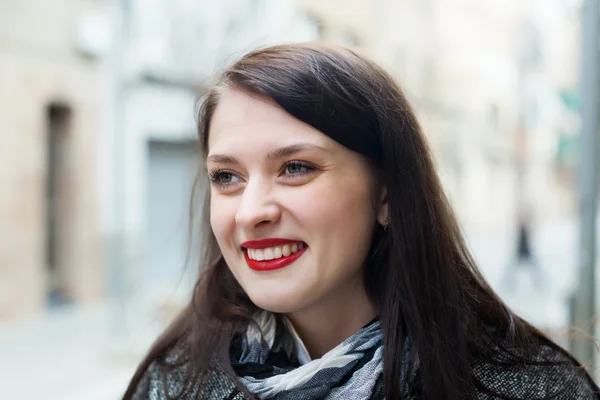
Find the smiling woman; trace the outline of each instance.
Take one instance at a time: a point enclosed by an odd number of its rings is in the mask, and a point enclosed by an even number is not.
[[[348,50],[313,44],[298,44],[267,48],[248,54],[223,73],[200,107],[199,130],[210,186],[207,228],[206,258],[190,304],[156,343],[132,379],[124,399],[385,399],[585,399],[600,398],[592,379],[570,355],[506,307],[481,276],[464,243],[460,230],[442,191],[422,131],[398,85],[375,64]]]

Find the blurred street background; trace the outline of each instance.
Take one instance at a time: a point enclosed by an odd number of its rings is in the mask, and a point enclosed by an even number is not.
[[[320,40],[349,46],[375,59],[398,79],[417,112],[432,147],[443,183],[483,273],[507,304],[567,348],[578,303],[571,300],[576,293],[590,294],[580,284],[580,261],[596,255],[580,243],[597,240],[595,235],[582,236],[582,222],[589,215],[594,227],[595,213],[582,217],[580,176],[584,166],[591,177],[597,166],[582,165],[582,61],[584,0],[24,0],[0,0],[0,281],[0,385],[3,399],[32,400],[118,399],[150,344],[188,298],[198,270],[196,252],[201,239],[188,224],[198,220],[202,203],[192,195],[192,184],[200,159],[196,148],[195,105],[219,70],[254,48],[277,43]],[[587,90],[600,92],[597,78]],[[593,274],[588,287],[598,286]]]

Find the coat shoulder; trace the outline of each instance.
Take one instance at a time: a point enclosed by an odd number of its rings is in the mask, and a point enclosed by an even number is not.
[[[205,378],[200,382],[189,373],[188,363],[179,359],[176,355],[171,354],[164,358],[154,360],[146,370],[136,389],[133,400],[165,400],[176,398],[184,400],[190,399],[225,400],[242,399],[233,381],[214,363],[209,370]]]
[[[600,399],[600,391],[586,370],[567,352],[554,343],[549,343],[540,344],[533,355],[525,356],[522,352],[503,343],[499,346],[495,356],[491,359],[475,362],[473,366],[473,375],[478,385],[476,399],[482,400],[506,398],[527,399],[546,399],[571,400]]]

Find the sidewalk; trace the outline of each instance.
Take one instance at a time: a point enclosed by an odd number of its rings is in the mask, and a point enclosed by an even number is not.
[[[55,311],[34,319],[0,327],[0,376],[2,376],[2,398],[20,400],[116,400],[121,397],[136,367],[158,332],[158,327],[150,321],[145,325],[140,323],[125,330],[121,336],[117,337],[111,331],[111,311],[107,303],[99,305]]]

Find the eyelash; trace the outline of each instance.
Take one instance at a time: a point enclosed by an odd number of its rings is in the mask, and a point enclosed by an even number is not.
[[[280,172],[281,173],[285,172],[286,169],[291,166],[296,167],[301,167],[305,169],[304,171],[296,173],[288,174],[288,176],[295,177],[301,177],[306,175],[314,171],[315,167],[308,163],[294,160],[287,162],[281,167]],[[212,184],[220,188],[223,188],[233,184],[234,183],[225,183],[220,181],[221,177],[226,174],[228,175],[237,176],[233,172],[226,169],[217,168],[209,171],[209,179]]]

